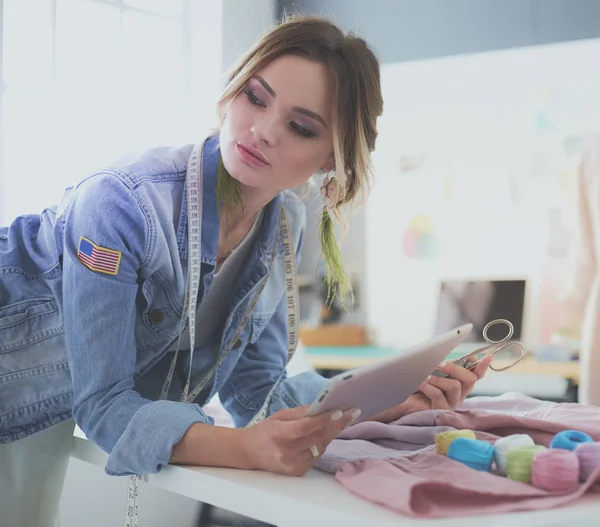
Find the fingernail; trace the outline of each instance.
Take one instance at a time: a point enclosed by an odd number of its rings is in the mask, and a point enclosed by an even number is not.
[[[362,413],[360,409],[356,409],[352,412],[351,416],[353,420],[356,420],[361,414]]]
[[[446,361],[442,362],[439,366],[439,368],[445,368],[447,365],[448,363],[449,362]]]
[[[430,375],[428,375],[426,379],[427,380],[429,380],[433,377]]]
[[[331,415],[331,419],[334,421],[340,420],[342,418],[343,414],[343,412],[339,410],[335,410]]]

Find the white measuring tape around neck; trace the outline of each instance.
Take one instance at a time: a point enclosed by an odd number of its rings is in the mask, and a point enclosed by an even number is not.
[[[233,348],[250,319],[253,311],[265,286],[275,258],[279,235],[276,235],[270,259],[268,272],[259,285],[242,318],[219,360],[190,393],[189,392],[195,342],[195,330],[197,298],[201,273],[202,184],[204,141],[194,147],[188,160],[186,178],[186,184],[188,215],[188,275],[185,302],[176,350],[160,394],[161,401],[167,398],[176,365],[181,337],[185,328],[185,319],[187,315],[190,341],[190,355],[188,375],[180,400],[184,403],[192,403],[206,385],[212,378],[219,367]],[[289,220],[282,204],[279,216],[278,234],[281,232],[285,272],[285,289],[288,326],[288,350],[286,368],[296,351],[298,341],[299,307],[296,261]],[[125,512],[123,527],[137,527],[139,522],[138,499],[138,476],[131,476],[128,481]],[[285,367],[278,379],[269,392],[263,404],[247,426],[254,426],[266,417],[271,399],[285,372]]]

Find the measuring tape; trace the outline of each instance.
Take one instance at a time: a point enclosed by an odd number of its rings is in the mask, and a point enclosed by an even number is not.
[[[233,336],[229,341],[220,359],[191,392],[189,392],[195,342],[195,326],[197,298],[200,278],[200,244],[202,221],[202,185],[204,141],[194,147],[188,160],[186,178],[186,184],[188,211],[188,278],[183,313],[187,313],[190,343],[190,358],[187,380],[179,402],[191,403],[212,378],[219,367],[233,348],[250,319],[253,311],[266,284],[276,255],[278,236],[275,237],[267,275],[262,280]],[[279,217],[278,233],[281,233],[285,268],[285,289],[288,326],[288,350],[286,368],[295,353],[298,341],[299,308],[296,261],[289,220],[282,204]],[[137,527],[139,522],[138,503],[138,482],[140,475],[129,476],[126,495],[125,517],[122,523],[123,527]],[[185,315],[181,320],[177,347],[160,394],[161,401],[167,398],[174,373],[182,334],[185,328]],[[285,372],[285,367],[276,382],[269,392],[263,404],[247,426],[253,426],[265,419],[271,399]]]

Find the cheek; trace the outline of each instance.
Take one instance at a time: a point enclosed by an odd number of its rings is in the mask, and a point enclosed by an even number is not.
[[[229,108],[222,127],[223,131],[236,131],[242,128],[246,124],[249,119],[250,112],[248,110],[247,105],[245,105],[243,100],[238,96],[232,103]]]
[[[309,177],[315,174],[325,162],[320,162],[328,157],[325,149],[314,144],[310,144],[310,141],[302,140],[300,144],[296,144],[288,149],[287,155],[283,158],[287,160],[288,169],[296,174],[300,177],[304,176]]]

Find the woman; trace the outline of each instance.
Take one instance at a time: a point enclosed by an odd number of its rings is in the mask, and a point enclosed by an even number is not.
[[[88,177],[69,193],[61,205],[38,216],[21,217],[0,232],[0,369],[0,441],[17,446],[73,418],[89,438],[109,453],[106,473],[117,475],[157,473],[167,462],[263,470],[292,475],[306,474],[323,453],[330,441],[359,414],[354,410],[304,418],[305,406],[311,403],[326,381],[312,371],[286,379],[287,349],[294,349],[294,335],[288,335],[288,325],[294,326],[293,264],[304,239],[304,207],[290,190],[301,186],[317,173],[325,174],[323,218],[320,233],[330,283],[341,296],[348,289],[332,228],[332,216],[341,219],[340,208],[369,188],[370,154],[375,147],[376,121],[382,110],[378,61],[364,42],[317,17],[295,17],[275,27],[250,50],[235,69],[218,105],[221,125],[218,133],[201,142],[202,147],[158,148]],[[433,377],[422,385],[419,393],[377,417],[385,422],[425,408],[456,408],[488,367],[484,362],[475,373],[448,364],[449,379]],[[238,428],[215,427],[201,408],[217,392]],[[60,449],[60,440],[53,446],[44,441],[44,449]],[[193,324],[186,328],[190,309]]]

